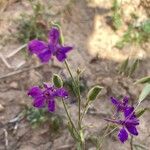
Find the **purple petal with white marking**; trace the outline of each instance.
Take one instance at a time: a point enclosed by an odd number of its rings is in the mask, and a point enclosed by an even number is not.
[[[127,117],[130,115],[131,115],[130,117],[131,119],[134,114],[133,112],[134,111],[134,107],[128,106],[130,107],[126,107],[124,110],[124,116]],[[132,113],[133,113],[133,114],[132,114]]]
[[[63,88],[59,88],[58,90],[57,88],[56,94],[58,97],[67,98],[68,96],[68,92]]]

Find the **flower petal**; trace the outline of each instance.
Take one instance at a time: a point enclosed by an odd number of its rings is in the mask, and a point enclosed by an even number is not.
[[[34,99],[33,104],[34,107],[40,108],[44,107],[45,104],[44,97],[40,96],[42,97],[38,97]]]
[[[54,85],[49,83],[43,82],[43,84],[44,88],[49,89],[53,89],[54,87]]]
[[[37,86],[32,87],[30,90],[29,88],[28,95],[29,95],[33,97],[34,98],[40,97],[42,94],[42,90]]]
[[[56,54],[56,58],[61,62],[62,62],[67,58],[66,54],[61,52],[57,52]]]
[[[66,53],[72,50],[73,48],[74,47],[66,46],[65,48],[63,45],[60,49],[61,52]]]
[[[35,54],[39,54],[44,51],[44,50],[48,48],[48,44],[46,42],[38,40],[33,40],[29,42],[28,45],[28,49],[30,52]]]
[[[132,118],[134,115],[133,110],[134,112],[134,107],[128,106],[130,107],[126,107],[124,110],[124,116],[127,117],[130,115],[131,115],[129,118]],[[133,114],[132,114],[132,113],[133,113]]]
[[[127,130],[132,134],[136,136],[138,135],[138,132],[135,126],[133,125],[126,125]]]
[[[125,107],[128,103],[129,97],[125,96],[123,99],[123,104]]]
[[[43,52],[38,55],[38,56],[41,61],[41,62],[46,63],[51,59],[51,51],[49,50],[47,50]]]
[[[60,88],[56,90],[56,94],[58,97],[67,98],[68,97],[68,93],[64,88]]]
[[[116,106],[118,106],[119,102],[116,98],[112,97],[111,98],[111,102]]]
[[[55,27],[52,27],[50,31],[49,30],[49,34],[50,44],[55,45],[59,42],[60,32],[59,34],[59,29]]]
[[[127,126],[134,125],[134,126],[139,125],[139,120],[136,118],[133,118],[125,120],[125,123]]]
[[[127,132],[123,127],[119,132],[118,136],[119,140],[123,143],[128,139],[128,133]]]
[[[50,99],[48,103],[48,109],[50,112],[54,112],[55,110],[55,103],[54,99]]]

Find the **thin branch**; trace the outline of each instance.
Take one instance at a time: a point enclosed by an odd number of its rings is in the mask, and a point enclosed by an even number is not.
[[[2,54],[0,52],[0,57],[6,66],[10,69],[14,68],[8,63],[8,62]]]
[[[34,69],[38,68],[44,65],[45,64],[41,64],[33,67],[27,68],[26,68],[15,71],[14,71],[2,76],[0,76],[0,79],[2,79],[12,76],[19,74],[23,72],[24,72]]]
[[[5,57],[8,58],[9,58],[13,56],[19,52],[21,50],[27,46],[27,44],[25,44],[16,49],[11,52],[13,53],[10,53],[10,54]]]
[[[8,148],[8,133],[6,129],[3,129],[4,133],[5,143],[5,149],[7,150]]]

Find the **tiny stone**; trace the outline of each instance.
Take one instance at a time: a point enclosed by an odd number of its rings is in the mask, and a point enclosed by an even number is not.
[[[87,150],[96,150],[96,148],[94,147],[92,147]]]
[[[0,104],[0,112],[3,112],[5,110],[4,106]]]
[[[35,150],[35,148],[31,145],[24,145],[20,147],[20,150]]]
[[[18,87],[18,83],[16,82],[12,82],[8,85],[12,88],[17,89]]]
[[[113,79],[109,77],[105,78],[102,80],[102,82],[103,84],[109,87],[111,87],[113,83]]]

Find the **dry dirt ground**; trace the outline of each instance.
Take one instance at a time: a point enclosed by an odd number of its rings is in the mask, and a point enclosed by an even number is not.
[[[86,69],[84,77],[86,79],[88,87],[98,83],[104,87],[101,95],[95,103],[91,107],[92,112],[88,114],[84,120],[84,124],[91,126],[87,131],[87,136],[93,133],[99,133],[105,124],[103,117],[111,112],[110,107],[111,109],[109,98],[111,96],[120,96],[129,95],[131,99],[136,101],[143,86],[133,84],[136,80],[147,75],[150,75],[150,51],[148,42],[142,47],[135,45],[129,45],[122,50],[120,50],[114,47],[115,43],[121,36],[126,28],[125,24],[119,31],[114,32],[108,22],[108,19],[111,14],[111,5],[110,0],[77,0],[66,9],[69,0],[53,0],[49,1],[44,0],[45,3],[49,2],[52,6],[50,10],[52,14],[51,20],[56,21],[61,21],[63,32],[65,36],[66,43],[72,44],[75,48],[69,56],[68,60],[72,67],[73,68],[78,67]],[[26,60],[23,53],[19,52],[11,57],[12,53],[19,47],[22,46],[17,40],[10,36],[11,34],[17,32],[13,21],[19,17],[21,13],[25,12],[30,13],[31,8],[26,0],[19,0],[5,1],[1,1],[0,22],[0,150],[6,149],[11,150],[68,150],[75,149],[74,143],[66,129],[63,126],[60,133],[56,135],[49,130],[49,125],[45,124],[39,128],[33,129],[29,123],[24,118],[14,123],[9,122],[18,116],[23,110],[25,105],[31,106],[31,99],[27,95],[27,89],[32,85],[40,84],[43,81],[49,81],[52,73],[66,72],[62,65],[55,61],[46,65],[40,65],[39,61],[33,56]],[[135,143],[139,143],[145,146],[146,150],[150,150],[150,119],[149,114],[147,111],[140,119],[139,136],[134,139]],[[117,68],[118,64],[125,60],[128,56],[141,59],[140,64],[134,75],[130,78],[118,75]],[[143,9],[138,7],[139,1],[137,0],[124,0],[122,6],[125,10],[123,16],[126,21],[130,19],[129,14],[134,11],[139,15],[142,20],[146,15]],[[104,150],[126,150],[130,149],[129,142],[122,144],[114,137],[110,136],[105,141],[103,147]],[[77,108],[76,104],[70,104],[70,110],[75,118]],[[147,98],[140,107],[147,107],[150,103],[150,98]],[[87,143],[87,150],[94,150],[94,145]]]

